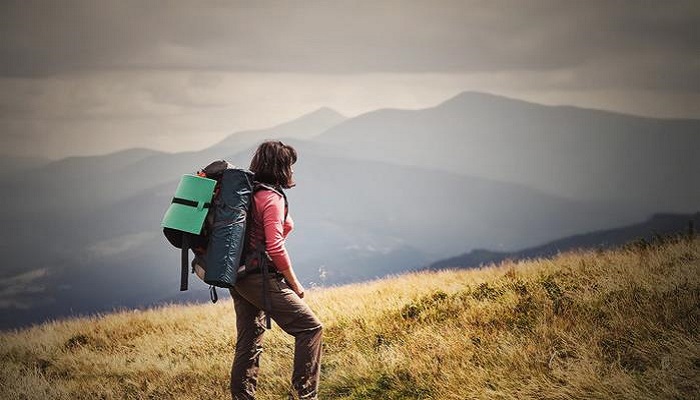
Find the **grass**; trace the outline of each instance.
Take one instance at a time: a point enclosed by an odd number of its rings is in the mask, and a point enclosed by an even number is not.
[[[539,259],[513,263],[508,261],[480,269],[413,273],[367,283],[309,291],[307,300],[324,324],[324,351],[320,399],[688,399],[700,397],[700,242],[676,239],[655,245],[635,243],[616,250],[567,252],[551,259]],[[183,399],[228,398],[229,376],[235,341],[235,320],[231,299],[213,304],[167,307],[53,322],[0,336],[0,394],[7,399]],[[258,399],[284,399],[291,373],[293,341],[276,326],[266,334],[258,395]]]

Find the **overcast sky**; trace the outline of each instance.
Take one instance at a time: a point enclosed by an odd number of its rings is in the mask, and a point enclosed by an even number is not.
[[[696,1],[582,1],[249,1],[1,1],[0,6],[0,114],[1,154],[30,155],[58,158],[70,155],[101,154],[131,147],[147,147],[170,152],[202,148],[238,130],[271,126],[327,105],[348,116],[383,107],[426,108],[468,89],[550,104],[568,104],[650,116],[700,118],[700,7]]]

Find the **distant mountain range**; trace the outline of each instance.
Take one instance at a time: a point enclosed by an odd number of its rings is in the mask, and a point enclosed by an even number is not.
[[[286,243],[296,270],[305,283],[326,285],[347,283],[423,267],[451,255],[485,247],[505,254],[572,235],[629,225],[658,212],[697,212],[697,160],[688,156],[696,143],[699,121],[657,120],[568,107],[550,107],[482,94],[466,93],[433,108],[422,110],[380,110],[348,119],[331,109],[322,109],[269,129],[240,132],[209,148],[194,152],[170,153],[136,148],[102,156],[72,157],[60,161],[32,160],[14,165],[11,174],[1,175],[0,244],[4,264],[0,272],[0,328],[62,315],[99,311],[117,307],[135,307],[167,301],[207,300],[206,287],[194,281],[191,293],[178,293],[178,252],[164,240],[159,224],[181,174],[190,173],[216,159],[226,159],[239,166],[247,166],[257,144],[266,139],[280,139],[295,146],[300,156],[295,171],[298,186],[287,192],[296,228]]]
[[[697,230],[700,225],[700,213],[684,215],[676,214],[661,214],[653,215],[648,221],[619,228],[599,231],[576,235],[550,242],[543,245],[512,252],[501,252],[482,249],[476,249],[464,254],[435,262],[425,268],[432,270],[450,268],[474,268],[508,259],[514,261],[533,258],[549,257],[561,252],[577,249],[606,249],[641,240],[649,242],[679,234],[690,234],[691,229],[697,236]]]
[[[349,119],[333,127],[317,138],[319,142],[342,149],[345,156],[436,169],[507,182],[519,183],[552,194],[580,200],[615,200],[646,211],[695,212],[700,202],[700,186],[695,178],[700,174],[700,124],[700,120],[656,119],[566,106],[552,107],[477,92],[465,92],[432,108],[420,110],[378,110]]]

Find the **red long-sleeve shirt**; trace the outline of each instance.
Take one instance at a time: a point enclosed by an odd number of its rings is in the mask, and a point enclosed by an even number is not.
[[[278,271],[283,271],[291,268],[291,262],[285,246],[285,240],[288,235],[293,229],[293,221],[290,215],[284,220],[285,209],[284,198],[277,193],[270,190],[259,190],[254,195],[254,206],[252,214],[252,221],[250,235],[250,240],[258,244],[264,235],[266,249]]]

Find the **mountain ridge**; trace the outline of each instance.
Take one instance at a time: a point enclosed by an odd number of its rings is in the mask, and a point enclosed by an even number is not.
[[[271,132],[275,132],[277,137],[281,138],[286,136],[302,139],[308,139],[320,134],[332,126],[341,122],[348,118],[329,107],[322,107],[296,118],[273,126],[268,128],[253,130],[245,130],[230,135],[215,144],[204,149],[201,151],[208,151],[212,149],[218,149],[222,147],[226,149],[241,145],[241,138],[247,139],[247,143],[257,140],[272,139],[266,136]]]
[[[623,112],[619,111],[602,109],[592,107],[563,104],[548,104],[535,101],[522,99],[515,97],[487,92],[465,90],[429,108],[436,108],[454,103],[473,103],[480,100],[484,100],[492,102],[505,101],[515,104],[522,105],[548,107],[548,108],[580,111],[589,112],[595,114],[607,114],[618,117],[629,117],[650,120],[681,121],[688,121],[699,122],[700,118],[680,117],[662,117],[643,115]]]
[[[609,249],[627,243],[638,241],[651,242],[659,237],[670,236],[681,234],[690,235],[689,229],[700,226],[700,211],[693,214],[663,213],[655,213],[648,219],[639,223],[616,228],[578,234],[562,238],[534,247],[508,252],[500,252],[482,248],[472,250],[466,253],[432,263],[424,269],[432,270],[446,268],[476,268],[485,264],[496,263],[508,259],[514,261],[542,257],[549,257],[561,252],[576,250],[594,250]]]
[[[691,149],[700,148],[700,120],[662,120],[602,112],[591,109],[543,105],[486,94],[464,93],[433,108],[414,110],[383,109],[363,114],[338,124],[317,137],[318,142],[340,149],[347,148],[347,157],[381,160],[403,165],[437,166],[448,171],[491,178],[500,181],[519,183],[571,198],[598,199],[613,199],[646,205],[648,213],[664,210],[674,212],[691,212],[700,201],[700,188],[691,184],[692,173],[700,173],[700,162]]]

